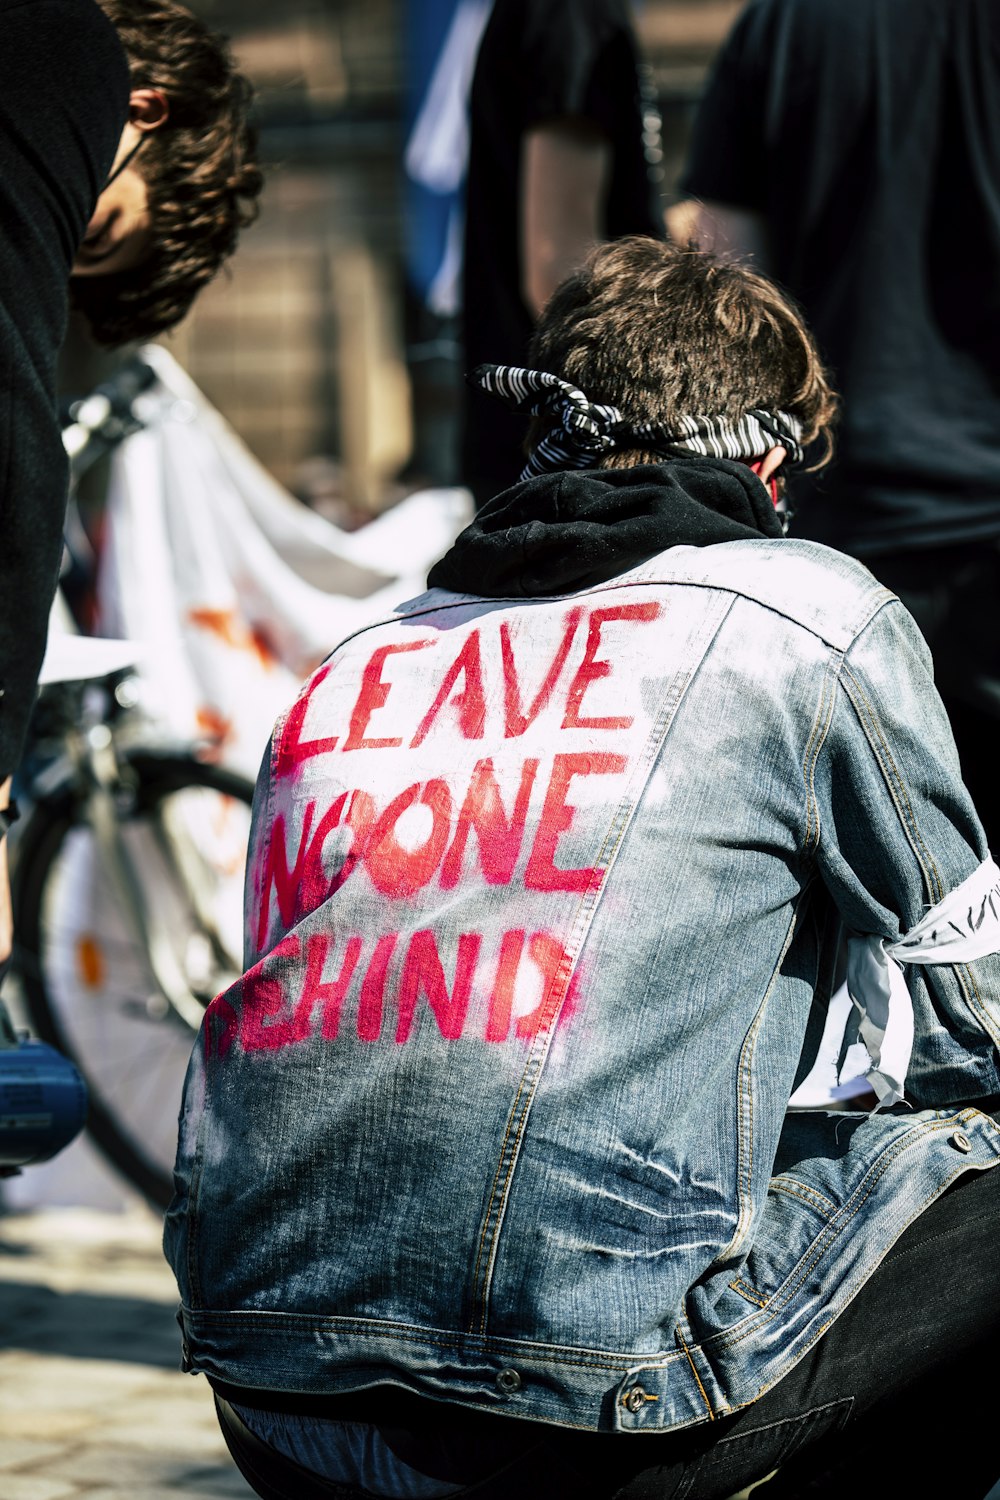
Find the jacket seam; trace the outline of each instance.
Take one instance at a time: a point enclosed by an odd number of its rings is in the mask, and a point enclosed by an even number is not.
[[[745,1299],[760,1308],[767,1307],[766,1299],[762,1298],[760,1294],[747,1283],[738,1277],[728,1283],[731,1289],[735,1291]]]
[[[808,851],[812,845],[818,844],[820,836],[820,815],[815,790],[815,768],[833,720],[836,699],[835,686],[844,655],[837,651],[834,661],[829,663],[823,677],[819,703],[803,755],[802,773],[806,797],[806,821],[803,850]],[[833,682],[831,683],[831,666],[833,670]],[[815,813],[815,831],[812,825]]]
[[[559,1004],[548,1022],[537,1049],[527,1059],[505,1130],[479,1240],[472,1279],[469,1332],[474,1331],[477,1314],[480,1334],[486,1333],[490,1291],[507,1204],[533,1100],[544,1069],[558,1017],[568,993],[570,981],[598,907],[607,874],[613,866],[671,726],[690,685],[734,604],[731,597],[724,608],[706,623],[704,648],[696,661],[662,705],[659,718],[647,740],[642,756],[606,831],[595,865],[600,875],[581,896],[570,931],[574,934],[573,957]],[[553,979],[544,1001],[547,1005],[554,987],[564,977],[561,970]]]
[[[833,1324],[834,1320],[830,1319],[821,1324],[817,1332],[810,1338],[801,1351],[790,1364],[782,1367],[781,1374],[760,1387],[752,1399],[748,1401],[735,1404],[729,1410],[734,1413],[756,1405],[760,1398],[777,1385],[789,1372],[798,1363],[805,1357],[814,1346],[828,1331]]]
[[[854,1297],[871,1278],[887,1258],[901,1237],[921,1215],[958,1177],[971,1170],[993,1170],[1000,1164],[995,1161],[984,1166],[972,1167],[967,1164],[958,1166],[921,1204],[901,1228],[894,1240],[871,1266],[855,1290]],[[794,1367],[832,1325],[834,1319],[829,1319],[790,1362],[784,1364],[772,1380],[760,1388],[752,1400],[732,1409],[739,1410],[752,1405],[783,1379],[790,1369]],[[750,1315],[754,1326],[735,1339],[729,1339],[725,1332],[715,1335],[701,1346],[704,1352],[708,1343],[718,1343],[719,1348],[731,1349],[758,1331],[759,1325],[773,1320],[785,1304],[762,1317]]]
[[[695,1381],[698,1390],[705,1404],[709,1421],[716,1421],[716,1413],[709,1398],[694,1361],[691,1350],[684,1338],[681,1323],[676,1330],[676,1335]]]
[[[849,638],[839,647],[821,627],[804,621],[782,608],[780,602],[748,591],[732,580],[678,577],[634,577],[631,570],[611,579],[558,594],[507,594],[490,596],[440,589],[441,594],[452,594],[450,600],[425,605],[388,616],[360,627],[335,649],[368,629],[450,609],[479,605],[492,606],[506,604],[517,606],[565,602],[586,595],[605,593],[624,588],[693,588],[728,594],[756,605],[782,618],[840,654],[844,652],[855,638],[867,628],[878,613],[897,598],[892,592],[877,584],[864,595],[865,609],[859,610],[853,625],[839,628],[838,635]]]
[[[766,1298],[767,1309],[764,1321],[772,1321],[790,1302],[799,1291],[809,1275],[826,1254],[830,1246],[842,1233],[864,1206],[880,1179],[906,1147],[903,1139],[880,1163],[878,1173],[871,1173],[863,1194],[859,1199],[856,1193],[841,1212],[843,1216],[840,1223],[828,1222],[807,1248],[785,1282]],[[732,1340],[727,1340],[725,1331],[718,1336],[732,1348],[755,1332],[757,1328],[750,1328]],[[847,1213],[848,1205],[853,1203]]]
[[[371,1334],[396,1342],[431,1345],[437,1348],[468,1349],[470,1336],[466,1334],[421,1333],[376,1320],[352,1320],[355,1326],[348,1329],[330,1328],[329,1324],[344,1320],[314,1320],[299,1314],[249,1310],[241,1313],[218,1313],[187,1307],[181,1310],[214,1328],[240,1327],[248,1323],[275,1320],[294,1323],[291,1331],[305,1335],[311,1333],[338,1332],[345,1336]],[[680,1352],[631,1351],[618,1355],[609,1353],[605,1356],[550,1352],[560,1347],[515,1340],[496,1340],[493,1344],[487,1339],[483,1348],[474,1348],[467,1351],[481,1358],[521,1356],[526,1359],[584,1369],[605,1370],[625,1374],[637,1368],[648,1370],[667,1369],[685,1356]]]
[[[741,1324],[713,1335],[704,1343],[732,1349],[759,1330],[762,1324],[772,1321],[793,1299],[810,1273],[826,1254],[831,1245],[862,1209],[881,1179],[900,1155],[919,1144],[907,1135],[880,1158],[839,1213],[840,1223],[830,1221],[813,1240],[784,1282],[767,1296],[763,1315],[752,1315]],[[896,1235],[893,1245],[927,1206],[936,1199],[953,1180],[970,1170],[988,1170],[998,1165],[996,1161],[982,1165],[965,1163],[957,1167],[921,1204]],[[923,1137],[954,1125],[956,1118],[966,1118],[964,1113],[949,1120],[928,1122],[917,1127],[917,1134]],[[869,1277],[884,1258],[884,1254],[872,1267]],[[891,1244],[884,1253],[888,1254]],[[743,1332],[736,1332],[742,1326]]]
[[[811,1207],[829,1217],[835,1216],[838,1210],[836,1204],[816,1190],[782,1175],[772,1178],[769,1188],[770,1191],[782,1193],[801,1200]]]
[[[569,990],[568,977],[558,1007],[549,1019],[538,1051],[529,1055],[506,1129],[478,1247],[473,1277],[473,1317],[478,1296],[480,1303],[479,1332],[485,1334],[488,1315],[489,1287],[509,1192],[535,1092],[541,1077],[558,1016]],[[626,791],[605,836],[594,867],[600,871],[600,880],[594,882],[582,896],[575,913],[571,930],[583,923],[570,969],[574,969],[598,905],[605,876],[613,863],[641,794],[640,787],[631,799]],[[516,1120],[516,1131],[491,1233],[490,1224],[511,1132]],[[487,1237],[492,1239],[483,1273],[481,1294],[477,1290]],[[554,989],[563,976],[561,971],[554,976],[545,998],[546,1005]],[[642,786],[648,781],[649,769],[656,760],[655,753],[649,757]],[[518,1117],[518,1101],[522,1091],[527,1091]],[[528,1080],[533,1064],[536,1069],[529,1085]],[[664,727],[664,733],[672,718],[671,712]]]
[[[752,1192],[754,1116],[751,1072],[757,1036],[763,1023],[763,1018],[783,963],[791,945],[797,927],[798,907],[804,893],[800,892],[796,899],[786,935],[768,983],[742,1046],[738,1071],[739,1106],[737,1132],[737,1173],[740,1208],[738,1220],[729,1243],[720,1253],[720,1257],[733,1254],[746,1235],[753,1215],[753,1196]],[[748,1118],[747,1131],[743,1129],[744,1099]]]
[[[592,882],[578,904],[571,930],[583,923],[568,976],[560,968],[551,982],[543,1004],[547,1005],[556,986],[563,981],[563,992],[556,1009],[549,1017],[539,1046],[527,1059],[512,1111],[507,1124],[478,1247],[472,1286],[472,1311],[474,1319],[477,1299],[480,1303],[479,1332],[485,1334],[488,1315],[489,1291],[497,1246],[514,1173],[535,1092],[539,1083],[560,1012],[568,994],[571,977],[598,904],[604,878],[614,859],[628,825],[627,793],[605,835],[595,866],[600,872],[600,880]],[[512,1128],[516,1131],[505,1173],[504,1164]],[[488,1237],[491,1241],[485,1266],[482,1259]],[[491,1229],[491,1218],[495,1201],[498,1209]],[[477,1292],[482,1265],[483,1277],[481,1292]],[[523,1093],[524,1098],[518,1114],[518,1101]],[[615,828],[620,822],[617,837],[613,839]],[[612,839],[610,853],[605,854]],[[503,1174],[503,1187],[499,1186]]]
[[[561,966],[551,981],[542,1004],[547,1005],[557,985],[563,983],[563,993],[555,1010],[546,1020],[546,1025],[537,1049],[529,1053],[506,1128],[478,1246],[472,1285],[472,1315],[474,1320],[477,1298],[480,1302],[479,1333],[485,1336],[488,1313],[489,1290],[496,1251],[512,1180],[535,1092],[539,1083],[560,1012],[569,992],[570,979],[597,905],[604,879],[623,836],[628,819],[621,816],[629,798],[626,793],[605,835],[594,867],[600,871],[600,879],[592,882],[582,896],[573,919],[571,933],[584,920],[568,976]],[[620,818],[621,826],[605,863],[605,854]],[[512,1129],[515,1135],[505,1173],[504,1164]],[[491,1242],[485,1267],[482,1260],[488,1237]],[[491,1229],[491,1218],[495,1201],[498,1209]],[[483,1277],[481,1292],[477,1292],[482,1265]],[[497,1202],[498,1189],[502,1174],[504,1178]]]
[[[866,737],[876,757],[908,840],[920,867],[926,890],[933,904],[942,899],[945,893],[939,870],[919,828],[905,783],[893,757],[876,711],[857,676],[845,660],[842,676],[846,693],[854,708]]]
[[[1000,1049],[1000,1033],[981,996],[974,971],[969,964],[955,964],[954,970],[968,1007],[979,1015],[981,1023],[992,1040],[995,1048]],[[967,980],[969,989],[965,988]]]

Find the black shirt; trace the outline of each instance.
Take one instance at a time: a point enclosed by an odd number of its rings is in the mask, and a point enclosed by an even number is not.
[[[684,190],[697,197],[755,210],[765,216],[772,240],[774,277],[800,300],[845,401],[836,462],[827,479],[798,487],[795,532],[863,555],[1000,534],[1000,7],[995,0],[755,0],[744,12],[717,62],[696,126]]]
[[[115,154],[127,114],[128,67],[117,33],[92,0],[0,0],[0,689],[0,781],[16,767],[45,644],[47,620],[58,572],[66,491],[66,467],[55,410],[55,364],[65,329],[70,267]]]
[[[479,52],[470,102],[470,154],[467,183],[463,313],[464,364],[468,370],[483,362],[524,365],[534,320],[521,295],[521,152],[524,133],[546,121],[571,118],[595,124],[610,144],[612,160],[601,231],[606,240],[632,234],[664,235],[658,183],[659,123],[647,73],[640,62],[626,0],[496,0]],[[481,501],[518,479],[526,423],[483,392],[467,393],[463,447],[463,476]]]

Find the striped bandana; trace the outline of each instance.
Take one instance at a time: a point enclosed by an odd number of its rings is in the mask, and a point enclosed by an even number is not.
[[[547,414],[556,422],[531,453],[519,479],[524,480],[549,472],[592,467],[601,456],[615,449],[650,449],[673,457],[670,450],[683,449],[706,457],[739,460],[763,457],[776,444],[786,448],[788,464],[802,461],[801,424],[792,414],[753,409],[734,422],[721,415],[678,418],[676,429],[653,423],[632,424],[614,406],[591,402],[582,391],[550,373],[482,363],[468,377],[469,383],[499,398],[514,409],[532,415]]]

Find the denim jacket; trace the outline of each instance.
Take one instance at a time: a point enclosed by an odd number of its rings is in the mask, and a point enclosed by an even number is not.
[[[188,1074],[166,1248],[180,1283],[186,1364],[237,1386],[329,1394],[394,1383],[430,1398],[583,1429],[655,1432],[717,1418],[757,1398],[791,1368],[845,1307],[909,1223],[960,1174],[1000,1160],[1000,1130],[974,1103],[1000,1093],[1000,958],[907,970],[915,1031],[904,1103],[870,1114],[788,1113],[788,1098],[811,1064],[833,983],[840,929],[895,943],[987,858],[921,637],[903,607],[857,563],[810,543],[760,541],[672,548],[602,585],[560,598],[492,600],[434,590],[339,645],[276,729],[258,786],[248,872],[246,975],[210,1006]]]

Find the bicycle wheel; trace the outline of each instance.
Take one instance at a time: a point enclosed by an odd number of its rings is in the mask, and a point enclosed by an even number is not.
[[[19,842],[14,881],[18,964],[30,1017],[37,1034],[75,1060],[90,1090],[89,1132],[104,1154],[153,1203],[163,1208],[169,1202],[178,1113],[184,1075],[201,1011],[242,969],[242,891],[253,784],[242,776],[190,759],[134,755],[125,760],[128,803],[119,811],[116,831],[147,910],[153,911],[186,985],[189,1003],[180,1009],[169,1003],[155,977],[146,940],[129,911],[95,832],[72,797],[36,806]]]

